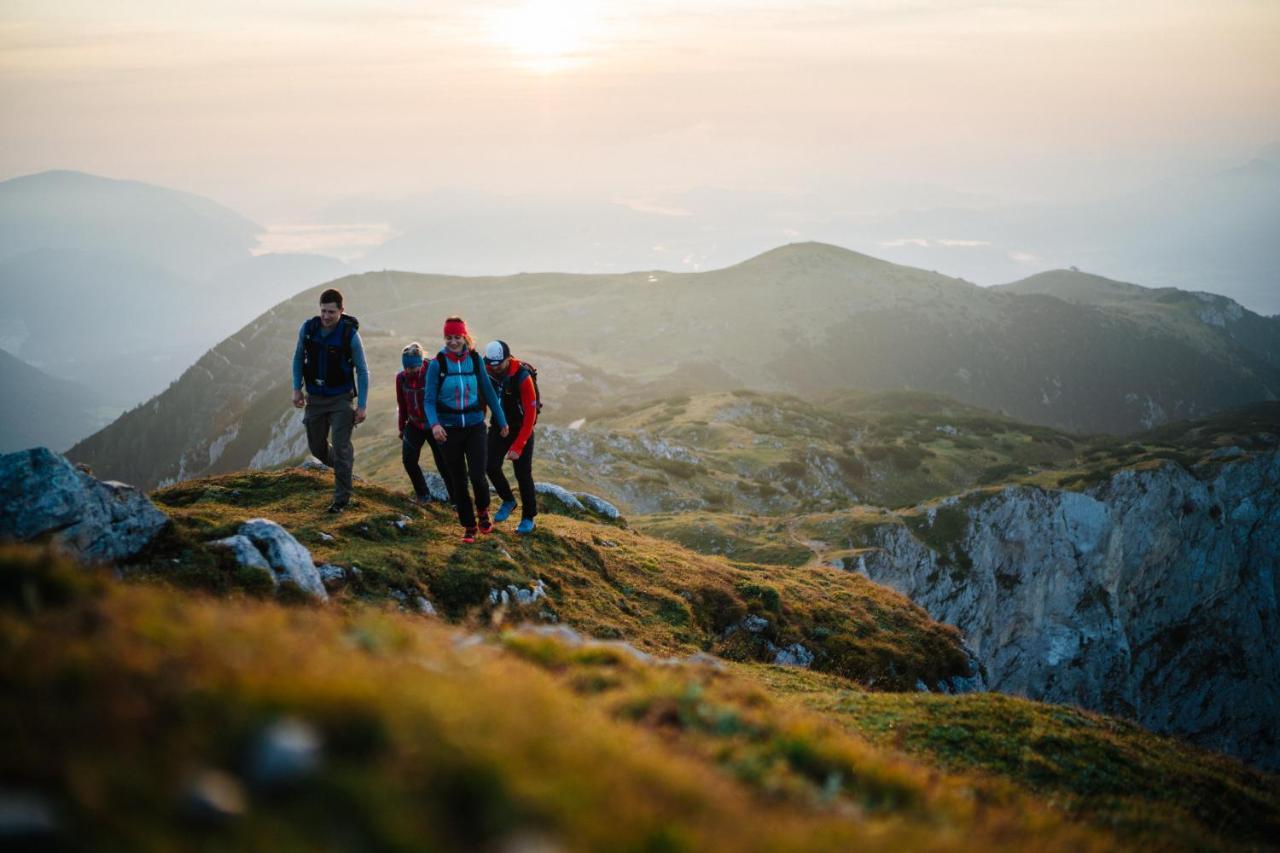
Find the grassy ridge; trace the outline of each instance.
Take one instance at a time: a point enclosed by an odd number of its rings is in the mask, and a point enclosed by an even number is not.
[[[113,850],[228,849],[304,850],[332,844],[363,849],[527,849],[531,846],[600,850],[1101,849],[1155,844],[1168,849],[1266,844],[1278,824],[1280,797],[1274,779],[1107,718],[1001,696],[945,697],[863,692],[838,676],[757,664],[660,663],[617,643],[576,642],[526,629],[498,627],[470,634],[384,604],[284,605],[241,592],[217,596],[153,583],[121,583],[29,548],[0,550],[0,777],[17,789],[37,792],[55,805],[65,846]],[[318,767],[286,788],[254,784],[251,755],[264,728],[284,717],[312,726],[322,745]],[[208,769],[239,779],[247,802],[243,815],[221,822],[198,821],[188,809],[188,786]]]
[[[423,595],[448,617],[487,620],[494,614],[491,592],[543,582],[547,595],[529,608],[529,618],[562,622],[599,638],[625,638],[644,650],[664,653],[706,651],[732,659],[772,661],[778,650],[799,642],[815,655],[814,668],[887,689],[911,689],[919,679],[931,684],[968,671],[958,632],[935,621],[904,597],[861,576],[828,568],[797,571],[697,554],[676,544],[617,527],[552,515],[541,515],[539,529],[530,537],[513,536],[510,525],[473,546],[460,545],[452,511],[444,507],[412,508],[402,495],[375,485],[359,486],[355,506],[337,519],[322,512],[329,483],[323,474],[294,470],[246,473],[186,482],[157,492],[154,498],[175,522],[127,571],[214,591],[246,589],[266,594],[261,581],[237,567],[228,553],[206,543],[232,534],[245,519],[264,515],[284,525],[311,550],[317,563],[331,562],[360,570],[335,595],[339,602],[411,601]],[[756,631],[739,629],[748,615],[756,620]]]

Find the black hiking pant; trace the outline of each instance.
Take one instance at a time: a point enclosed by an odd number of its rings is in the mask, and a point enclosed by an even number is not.
[[[446,427],[447,439],[443,444],[443,453],[449,473],[446,481],[451,484],[453,502],[460,522],[464,528],[476,527],[476,511],[486,512],[490,504],[490,494],[485,475],[486,469],[486,429],[483,422],[472,426],[455,428]],[[471,494],[467,489],[468,480],[475,495],[474,508]]]
[[[488,444],[487,451],[488,463],[487,472],[496,492],[503,501],[514,501],[515,497],[503,471],[505,456],[517,437],[519,426],[511,425],[508,436],[502,437],[499,429],[491,425],[488,432]],[[522,519],[533,519],[537,514],[536,490],[532,474],[532,462],[534,446],[534,437],[532,433],[523,448],[520,457],[513,462],[513,469],[519,488]]]
[[[420,497],[428,496],[429,492],[419,461],[422,447],[424,443],[429,445],[437,471],[443,480],[451,503],[453,499],[453,490],[443,452],[429,430],[424,430],[407,421],[402,434],[402,463],[410,479],[416,495]]]

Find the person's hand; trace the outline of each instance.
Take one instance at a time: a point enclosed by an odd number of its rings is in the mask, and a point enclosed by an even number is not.
[[[301,389],[294,389],[292,393],[292,403],[295,408],[303,408],[305,405],[304,395]]]
[[[363,423],[367,417],[367,409],[364,407],[360,407],[355,410],[354,423],[357,424]]]
[[[510,461],[515,461],[519,459],[520,453],[514,450],[509,450],[507,453],[505,458]]]
[[[507,437],[509,434],[509,426],[503,426],[500,430],[500,437]]]
[[[447,433],[444,427],[439,424],[437,424],[432,427],[432,434],[438,442],[443,443],[447,441]]]

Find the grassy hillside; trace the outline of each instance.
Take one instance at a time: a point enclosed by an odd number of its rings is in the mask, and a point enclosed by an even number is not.
[[[339,279],[350,312],[360,318],[375,385],[389,390],[402,345],[414,338],[434,347],[442,317],[461,311],[481,340],[499,336],[539,362],[548,421],[564,424],[597,410],[685,393],[741,389],[826,395],[843,390],[929,390],[1027,421],[1073,430],[1122,432],[1270,397],[1280,385],[1279,368],[1236,340],[1237,325],[1274,331],[1276,321],[1247,314],[1217,322],[1202,320],[1196,334],[1044,295],[994,291],[821,244],[799,244],[778,249],[727,269],[695,274],[652,272],[594,276],[540,274],[493,278],[464,278],[384,272]],[[289,365],[299,324],[315,312],[319,286],[277,306],[207,354],[170,389],[73,449],[73,457],[112,477],[150,486],[176,478],[239,469],[288,431]],[[377,417],[365,431],[388,433],[390,398],[385,392],[370,403]]]
[[[56,816],[57,833],[44,845],[104,849],[310,849],[327,844],[376,849],[1093,849],[1150,846],[1172,849],[1261,845],[1280,831],[1280,792],[1275,779],[1108,718],[994,695],[942,696],[888,692],[912,676],[948,671],[959,663],[955,634],[892,593],[847,573],[709,559],[615,526],[550,516],[528,541],[500,533],[469,549],[454,545],[452,524],[435,510],[414,511],[377,486],[360,486],[356,511],[337,521],[322,514],[326,481],[306,472],[237,474],[189,483],[156,494],[174,526],[117,581],[29,547],[0,550],[0,773],[8,789],[40,798]],[[202,544],[258,514],[283,522],[322,559],[351,569],[326,606],[272,594]],[[716,622],[748,613],[768,621],[767,636],[803,639],[824,651],[822,671],[762,664],[750,648],[717,640]],[[262,758],[269,733],[284,720],[313,747],[288,773]],[[488,589],[542,578],[550,596],[528,608],[491,608]],[[431,595],[445,620],[414,613],[413,593]],[[603,641],[577,639],[565,625]]]

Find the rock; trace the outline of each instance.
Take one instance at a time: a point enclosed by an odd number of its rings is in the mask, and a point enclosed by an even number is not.
[[[346,581],[346,571],[340,566],[327,563],[318,567],[317,571],[326,589],[331,591],[343,585]]]
[[[538,579],[530,589],[516,589],[513,594],[517,603],[522,606],[534,603],[540,599],[545,597],[545,588],[542,580]]]
[[[391,522],[393,526],[402,531],[408,529],[411,520],[407,516],[403,516]]]
[[[256,786],[271,789],[287,787],[302,781],[319,767],[322,759],[322,747],[318,732],[309,724],[293,718],[284,718],[273,723],[261,732],[253,745],[249,759],[249,777]]]
[[[958,534],[941,555],[900,523],[884,523],[870,532],[865,562],[867,576],[909,596],[937,620],[960,627],[977,658],[968,675],[949,679],[943,685],[954,691],[991,689],[1132,718],[1152,731],[1179,736],[1205,748],[1234,755],[1274,772],[1280,763],[1280,606],[1275,592],[1280,561],[1280,452],[1267,450],[1222,463],[1196,476],[1172,461],[1150,469],[1124,469],[1081,492],[1017,485],[949,506]]]
[[[313,562],[309,551],[281,526],[275,522],[264,518],[248,520],[240,526],[238,533],[251,541],[265,558],[278,582],[291,581],[307,594],[322,601],[329,600],[323,582]]]
[[[554,498],[570,510],[587,511],[584,506],[573,493],[556,484],[538,481],[535,485],[535,491],[540,495],[544,495]]]
[[[209,542],[210,546],[231,551],[238,563],[243,566],[263,571],[276,583],[275,575],[266,559],[251,540],[243,535],[237,534],[230,537]]]
[[[921,679],[918,678],[914,689],[918,692],[922,692],[927,693],[931,692],[927,684]]]
[[[296,467],[305,470],[328,471],[329,467],[322,463],[316,457],[311,456],[306,459]]]
[[[183,811],[189,819],[200,822],[220,822],[243,815],[246,811],[247,799],[242,786],[236,778],[222,771],[206,770],[201,772],[190,782],[184,795]]]
[[[740,626],[749,633],[761,633],[769,627],[769,622],[764,618],[754,614],[749,614],[741,620]]]
[[[325,532],[322,531],[317,533],[318,538],[319,538],[324,542],[333,542],[335,537]]]
[[[597,496],[586,493],[579,492],[574,495],[588,510],[611,520],[615,520],[620,518],[620,512],[614,505],[603,499]]]
[[[418,596],[414,602],[419,612],[425,615],[434,617],[438,615],[437,611],[433,604],[425,596]]]
[[[425,480],[428,488],[428,491],[433,500],[445,503],[449,503],[449,496],[443,480],[438,473],[424,473]]]
[[[806,668],[811,666],[815,658],[814,654],[803,645],[797,642],[778,651],[773,662],[778,665]]]
[[[52,842],[58,829],[52,807],[41,797],[32,793],[0,790],[0,842],[9,844],[45,842]]]
[[[1210,454],[1210,458],[1214,460],[1219,460],[1236,457],[1244,455],[1244,451],[1240,448],[1235,446],[1229,446],[1216,449]]]
[[[64,457],[45,448],[34,448],[0,456],[0,538],[27,540],[46,535],[80,559],[99,561],[127,559],[144,549],[169,521],[141,491],[125,484],[99,481],[78,470]]]

